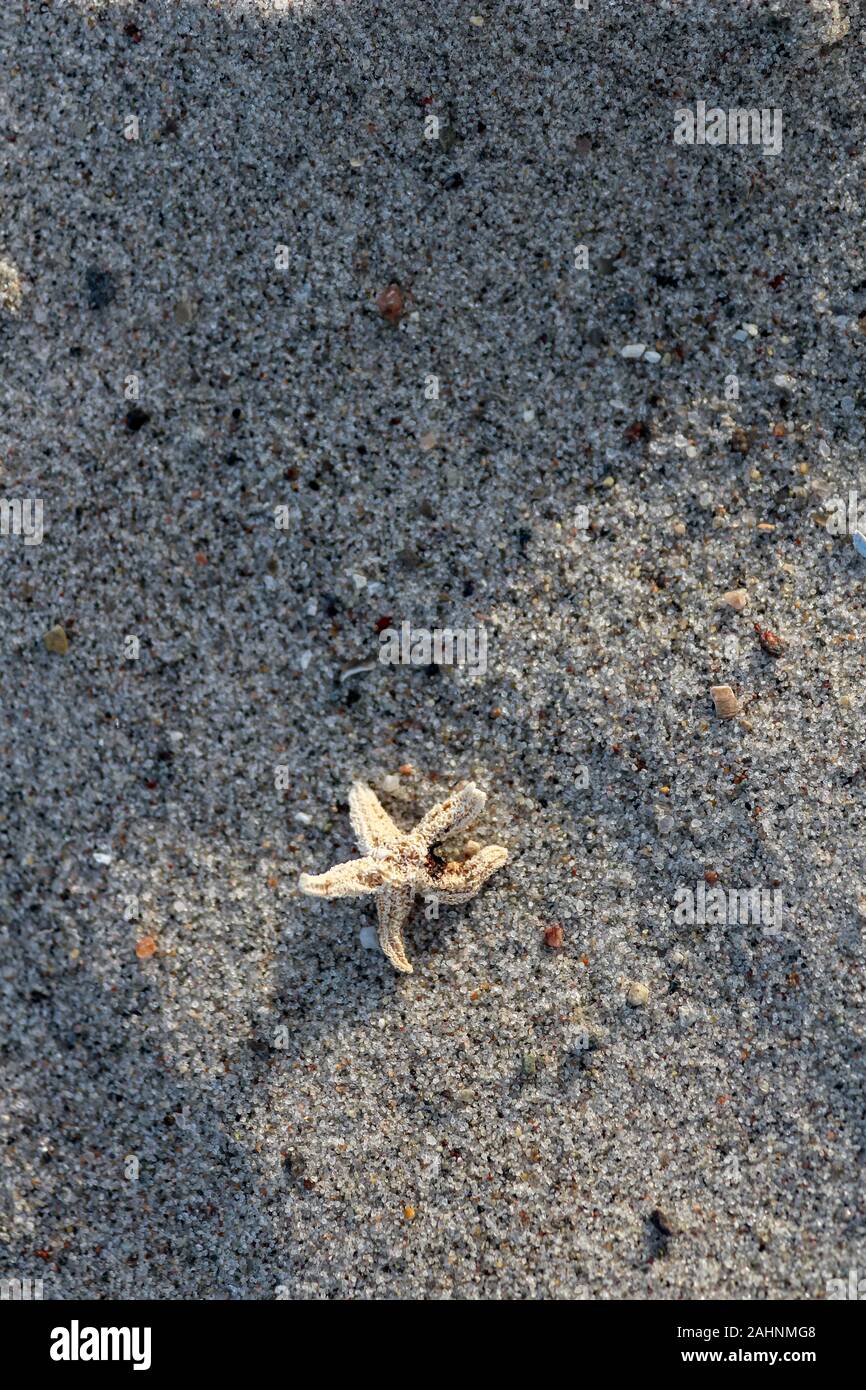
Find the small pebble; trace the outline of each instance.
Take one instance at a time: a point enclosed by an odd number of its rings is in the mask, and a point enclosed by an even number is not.
[[[763,629],[756,622],[753,626],[763,650],[775,657],[781,656],[786,649],[786,644],[779,636],[768,628]]]
[[[20,275],[16,267],[8,260],[0,259],[0,308],[11,314],[17,313],[21,305],[23,295]]]
[[[749,593],[744,589],[728,591],[723,595],[723,601],[735,611],[740,612],[746,608],[749,602]]]
[[[630,1006],[636,1008],[645,1007],[648,1002],[649,996],[649,987],[644,983],[635,981],[630,984],[627,994],[627,1001]]]
[[[55,654],[63,655],[67,653],[69,645],[68,638],[63,626],[58,624],[53,627],[46,632],[43,638],[43,642],[48,651]]]
[[[183,296],[176,303],[174,309],[174,314],[175,322],[180,326],[186,326],[190,324],[194,317],[194,306],[192,301],[188,296]]]
[[[379,312],[392,326],[396,326],[399,322],[404,309],[404,300],[400,286],[395,282],[391,282],[378,296],[376,302]]]
[[[564,942],[563,927],[559,924],[553,924],[545,929],[544,937],[546,946],[553,949],[558,949],[562,947]]]
[[[147,935],[138,940],[135,949],[135,954],[139,960],[146,960],[151,958],[157,951],[157,942],[153,936]]]
[[[859,531],[855,531],[852,538],[854,548],[861,557],[866,558],[866,535]]]
[[[646,351],[647,345],[643,343],[635,343],[623,346],[620,351],[622,357],[626,359],[633,360],[641,358]]]
[[[138,406],[133,406],[126,414],[125,419],[125,423],[130,432],[138,432],[151,418],[148,413]]]
[[[113,301],[116,295],[116,288],[113,277],[110,271],[101,270],[93,265],[85,271],[85,281],[88,297],[89,307],[96,310],[101,310]]]
[[[651,1214],[650,1219],[659,1233],[666,1237],[670,1237],[676,1234],[674,1225],[670,1218],[660,1209],[656,1208]]]
[[[710,692],[714,702],[716,715],[722,719],[731,719],[739,712],[739,704],[730,686],[725,685],[711,687]]]
[[[369,925],[361,928],[360,933],[360,943],[363,948],[369,950],[379,950],[377,933],[375,928]]]

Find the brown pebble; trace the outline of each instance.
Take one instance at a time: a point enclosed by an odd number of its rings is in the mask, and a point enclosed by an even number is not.
[[[398,772],[403,776],[413,776],[415,771],[413,764],[405,763],[398,768]]]
[[[392,282],[378,295],[376,302],[377,307],[382,316],[394,327],[398,324],[402,315],[404,307],[404,300],[399,284]]]
[[[151,958],[157,951],[157,942],[153,936],[148,935],[143,937],[136,943],[135,954],[139,960],[146,960]]]
[[[769,629],[762,629],[758,623],[754,623],[754,628],[759,640],[761,647],[769,654],[775,657],[781,656],[786,649],[786,645],[780,637]]]
[[[62,625],[55,625],[43,637],[44,644],[49,652],[56,654],[64,655],[68,650],[69,644],[66,632]]]
[[[562,947],[564,943],[563,927],[559,924],[553,924],[545,929],[544,937],[546,946],[553,949],[557,949]]]
[[[718,873],[712,870],[706,870],[704,876],[706,883],[710,885],[715,885],[718,881],[719,876]]]
[[[739,705],[730,685],[712,686],[710,692],[715,705],[715,712],[720,719],[731,719],[739,712]]]
[[[723,596],[723,601],[735,611],[740,612],[749,604],[749,593],[744,589],[738,589],[726,592]]]

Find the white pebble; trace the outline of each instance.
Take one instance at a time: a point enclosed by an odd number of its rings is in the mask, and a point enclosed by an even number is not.
[[[621,348],[621,357],[628,359],[638,359],[642,357],[646,350],[647,345],[643,343],[637,343],[633,344],[628,344]]]
[[[360,928],[360,944],[364,949],[373,950],[378,949],[378,940],[376,931],[374,927],[368,925]]]

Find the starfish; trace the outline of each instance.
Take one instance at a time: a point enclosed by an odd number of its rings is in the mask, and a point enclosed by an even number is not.
[[[334,899],[375,893],[378,916],[378,937],[382,950],[398,972],[413,973],[403,944],[403,930],[417,894],[444,906],[464,903],[474,896],[493,872],[507,862],[508,850],[497,845],[482,849],[464,862],[444,862],[431,854],[431,846],[475,822],[485,805],[487,795],[471,782],[431,809],[411,832],[402,832],[381,805],[374,792],[363,782],[354,782],[349,795],[350,820],[363,858],[339,863],[323,875],[300,874],[299,887],[306,894]]]

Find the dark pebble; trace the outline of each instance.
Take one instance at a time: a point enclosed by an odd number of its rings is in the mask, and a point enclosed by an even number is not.
[[[660,1234],[666,1237],[672,1237],[675,1233],[675,1229],[669,1217],[657,1207],[651,1214],[650,1219],[653,1225]]]
[[[151,418],[149,414],[137,406],[133,406],[126,414],[125,421],[127,427],[131,432],[136,432],[142,428]]]
[[[103,271],[96,267],[89,267],[85,273],[85,283],[87,291],[89,307],[95,310],[102,310],[115,299],[117,291],[113,275],[108,271]]]

